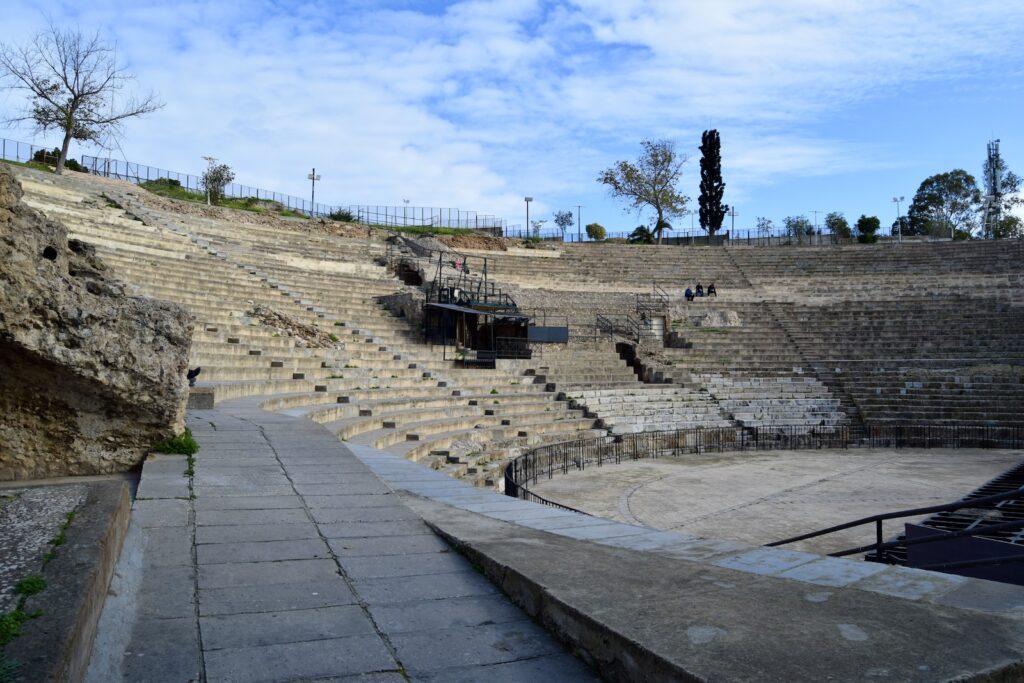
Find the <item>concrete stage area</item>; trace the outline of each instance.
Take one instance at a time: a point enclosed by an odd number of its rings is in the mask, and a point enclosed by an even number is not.
[[[781,451],[700,454],[610,464],[538,479],[529,489],[546,498],[597,516],[658,529],[760,545],[875,514],[953,502],[1024,459],[1024,451],[965,449],[852,449],[848,450]],[[786,548],[823,554],[874,542],[874,525],[868,525],[790,545]],[[886,523],[887,538],[901,531],[904,519]]]

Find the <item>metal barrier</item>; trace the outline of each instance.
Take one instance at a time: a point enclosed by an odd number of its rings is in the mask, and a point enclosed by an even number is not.
[[[536,448],[509,462],[505,469],[505,494],[565,509],[572,509],[529,492],[529,485],[542,477],[552,478],[555,474],[645,458],[674,457],[689,453],[740,451],[839,448],[1024,448],[1024,425],[997,426],[900,424],[857,427],[842,426],[825,430],[795,427],[755,428],[732,427],[655,431],[578,440],[547,445]]]
[[[235,183],[231,183],[224,188],[224,196],[234,198],[253,198],[259,201],[276,202],[286,209],[314,217],[329,217],[333,215],[349,215],[355,222],[393,227],[460,228],[502,230],[507,223],[502,219],[456,208],[368,205],[333,205],[313,202],[300,197]],[[137,163],[85,155],[80,162],[92,173],[138,184],[166,179],[174,182],[187,191],[201,193],[205,191],[200,175],[180,173]]]
[[[34,155],[39,151],[46,153],[52,150],[52,147],[38,146],[22,142],[0,138],[0,159],[9,161],[22,162],[32,161]]]

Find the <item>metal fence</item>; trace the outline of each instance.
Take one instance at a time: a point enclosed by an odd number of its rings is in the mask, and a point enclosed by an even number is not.
[[[898,424],[855,427],[844,426],[820,430],[795,427],[752,428],[734,427],[654,431],[577,440],[538,447],[511,461],[505,468],[505,495],[571,510],[575,509],[551,501],[530,491],[528,486],[542,478],[550,479],[556,474],[647,458],[676,457],[689,453],[834,448],[1024,448],[1024,425],[995,426]]]
[[[314,217],[351,216],[351,220],[365,224],[388,226],[483,229],[500,231],[507,225],[503,219],[456,208],[406,206],[363,205],[357,204],[341,205],[314,203],[304,198],[232,182],[224,188],[224,197],[274,202],[291,211]],[[82,165],[95,174],[119,179],[138,184],[166,179],[191,192],[201,194],[205,192],[201,175],[180,173],[146,165],[109,158],[100,158],[86,155],[82,157]]]
[[[31,161],[36,153],[41,151],[45,154],[52,151],[53,148],[37,146],[22,142],[0,138],[0,158],[7,161],[24,162]]]

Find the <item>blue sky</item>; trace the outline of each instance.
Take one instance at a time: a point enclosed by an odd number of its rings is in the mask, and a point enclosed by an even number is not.
[[[206,153],[229,163],[245,184],[308,197],[307,173],[313,165],[322,176],[316,197],[327,202],[460,207],[524,223],[524,194],[535,197],[530,216],[551,219],[552,211],[583,205],[583,223],[598,221],[615,232],[650,220],[624,210],[594,179],[617,159],[634,159],[642,138],[671,138],[688,157],[681,186],[696,208],[700,131],[714,127],[721,132],[725,201],[737,207],[736,228],[751,228],[756,218],[841,211],[853,222],[862,213],[880,216],[887,227],[895,217],[894,194],[910,198],[923,178],[960,167],[979,177],[987,140],[996,137],[1011,169],[1024,173],[1024,143],[1019,135],[1024,107],[1024,50],[1020,46],[1024,4],[999,0],[853,1],[655,0],[466,0],[462,2],[253,2],[249,3],[4,0],[0,42],[19,43],[52,19],[56,24],[100,31],[118,45],[118,55],[136,75],[139,89],[154,89],[168,105],[157,114],[129,123],[118,157],[189,173],[202,169]],[[6,128],[0,136],[52,146],[58,136],[35,136],[30,128]],[[0,91],[0,118],[15,112],[22,96]],[[676,228],[689,228],[688,217],[676,220]]]

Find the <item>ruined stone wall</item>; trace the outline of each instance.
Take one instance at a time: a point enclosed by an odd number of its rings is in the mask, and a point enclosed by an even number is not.
[[[129,295],[87,244],[67,238],[67,229],[21,203],[22,189],[7,169],[0,164],[0,480],[117,472],[136,467],[150,446],[183,430],[187,384],[185,377],[192,327],[191,315],[177,304]]]

